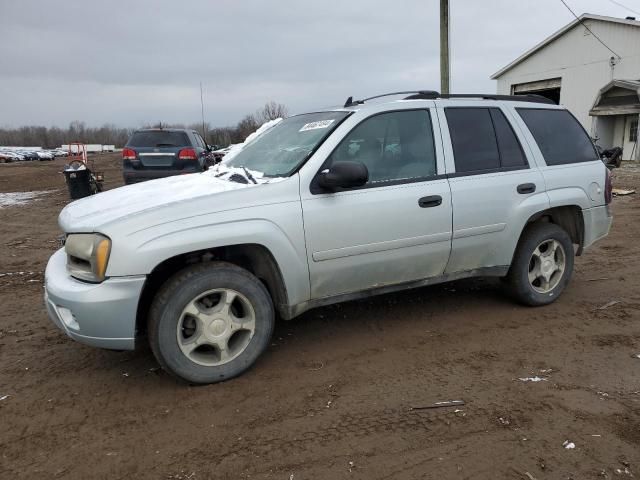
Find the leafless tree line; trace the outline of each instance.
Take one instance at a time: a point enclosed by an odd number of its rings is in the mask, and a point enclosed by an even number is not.
[[[77,141],[90,144],[104,144],[122,147],[136,129],[119,127],[112,124],[106,124],[100,127],[88,127],[83,121],[74,121],[66,128],[37,126],[23,126],[15,128],[0,128],[0,146],[41,146],[47,148],[51,148]],[[204,137],[210,145],[226,146],[233,143],[239,143],[266,121],[287,116],[288,111],[285,105],[271,101],[267,103],[253,114],[248,114],[234,126],[224,127],[212,127],[207,121],[204,125]],[[160,127],[191,128],[203,134],[203,123],[180,124],[159,122],[145,125],[144,127]]]

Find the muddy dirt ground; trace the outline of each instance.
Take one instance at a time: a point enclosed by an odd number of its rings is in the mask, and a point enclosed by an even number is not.
[[[202,387],[181,385],[160,370],[148,348],[133,353],[97,350],[68,340],[47,318],[42,304],[43,271],[48,257],[57,247],[57,215],[68,200],[61,172],[63,160],[53,162],[0,165],[0,192],[51,191],[28,205],[0,208],[0,478],[128,478],[203,479],[209,478],[328,479],[480,478],[485,479],[604,479],[640,477],[640,357],[640,250],[640,196],[634,195],[614,199],[615,224],[610,236],[577,259],[574,279],[565,294],[551,306],[534,309],[516,305],[503,294],[500,281],[481,279],[410,291],[311,311],[295,321],[279,323],[271,347],[250,372],[227,383]],[[117,155],[98,157],[98,169],[105,171],[108,189],[121,184]],[[616,186],[640,187],[640,170],[626,168],[616,173]],[[464,399],[463,407],[426,410],[410,410],[436,401]],[[525,382],[518,379],[539,376],[544,381]],[[565,441],[573,442],[575,449],[564,448]]]

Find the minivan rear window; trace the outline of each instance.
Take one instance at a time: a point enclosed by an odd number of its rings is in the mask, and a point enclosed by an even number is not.
[[[597,160],[598,156],[591,140],[580,123],[567,110],[518,108],[517,111],[529,129],[541,151],[547,165],[555,165],[570,164]]]
[[[191,146],[187,134],[179,131],[172,131],[154,130],[152,131],[139,131],[134,133],[127,144],[130,147],[176,147]]]

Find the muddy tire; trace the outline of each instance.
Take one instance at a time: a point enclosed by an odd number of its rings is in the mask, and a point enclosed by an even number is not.
[[[574,251],[572,242],[567,232],[557,225],[550,223],[534,223],[526,228],[522,235],[506,280],[512,295],[517,301],[530,306],[538,306],[550,304],[558,298],[569,282],[572,274],[574,263]]]
[[[186,268],[173,276],[161,287],[152,304],[149,315],[148,332],[151,349],[161,366],[169,373],[192,384],[206,384],[220,382],[239,375],[251,367],[268,346],[272,335],[275,320],[273,304],[268,291],[258,278],[246,270],[225,262],[214,262]]]

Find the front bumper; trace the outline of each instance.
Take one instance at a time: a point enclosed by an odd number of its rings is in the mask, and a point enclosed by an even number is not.
[[[61,248],[50,258],[45,273],[45,291],[44,298],[47,311],[53,323],[70,337],[79,342],[96,347],[120,350],[133,350],[135,346],[136,319],[139,298],[146,276],[112,277],[99,284],[92,284],[76,280],[69,275],[66,269],[66,252]]]

